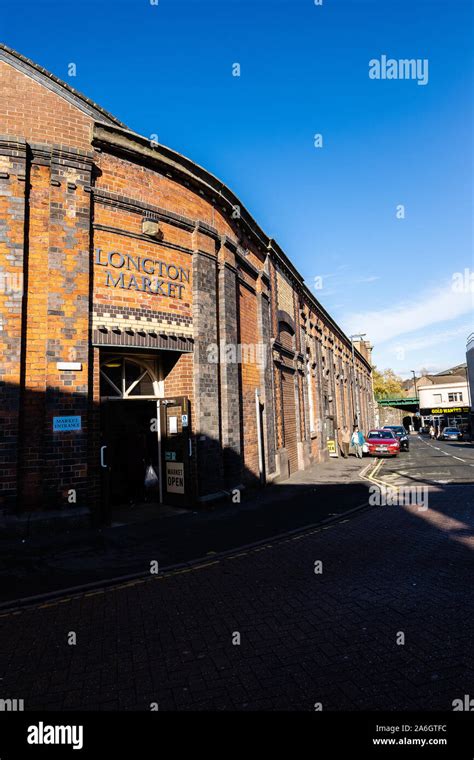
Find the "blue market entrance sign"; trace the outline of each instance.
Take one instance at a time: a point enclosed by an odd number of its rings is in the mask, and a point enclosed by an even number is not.
[[[81,416],[64,416],[62,417],[53,417],[53,431],[72,431],[81,430]]]

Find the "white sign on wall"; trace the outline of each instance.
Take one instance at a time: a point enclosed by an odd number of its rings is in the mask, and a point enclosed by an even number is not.
[[[175,493],[184,494],[184,463],[174,462],[166,462],[166,488],[168,493]]]

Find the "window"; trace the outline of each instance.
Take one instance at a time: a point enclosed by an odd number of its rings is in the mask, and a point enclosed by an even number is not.
[[[433,394],[434,402],[437,403],[441,403],[442,401],[442,394],[438,393],[440,394]]]
[[[452,393],[448,393],[448,401],[451,402],[462,402],[463,399],[462,392],[454,392]]]
[[[395,435],[393,434],[391,430],[381,430],[369,432],[368,437],[369,440],[388,440],[395,439]]]
[[[154,362],[143,362],[122,357],[111,357],[106,359],[101,363],[100,378],[100,396],[108,398],[118,398],[155,397],[159,395],[158,390],[159,383],[155,380]]]

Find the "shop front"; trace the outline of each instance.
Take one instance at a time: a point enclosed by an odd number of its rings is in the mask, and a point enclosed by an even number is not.
[[[467,432],[469,429],[470,407],[466,406],[445,406],[439,407],[424,408],[420,409],[420,413],[423,427],[432,426],[439,432],[445,427],[459,427],[463,432]]]

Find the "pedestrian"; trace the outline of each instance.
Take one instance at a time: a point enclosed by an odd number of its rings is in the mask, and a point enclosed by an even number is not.
[[[358,426],[354,426],[354,431],[351,437],[351,442],[355,449],[356,457],[361,458],[363,457],[363,451],[364,437]]]
[[[430,439],[434,439],[436,435],[436,433],[435,429],[433,425],[431,425],[429,429],[429,431]]]
[[[342,450],[342,454],[344,458],[349,458],[349,450],[351,439],[350,432],[346,424],[342,429],[341,438]]]

